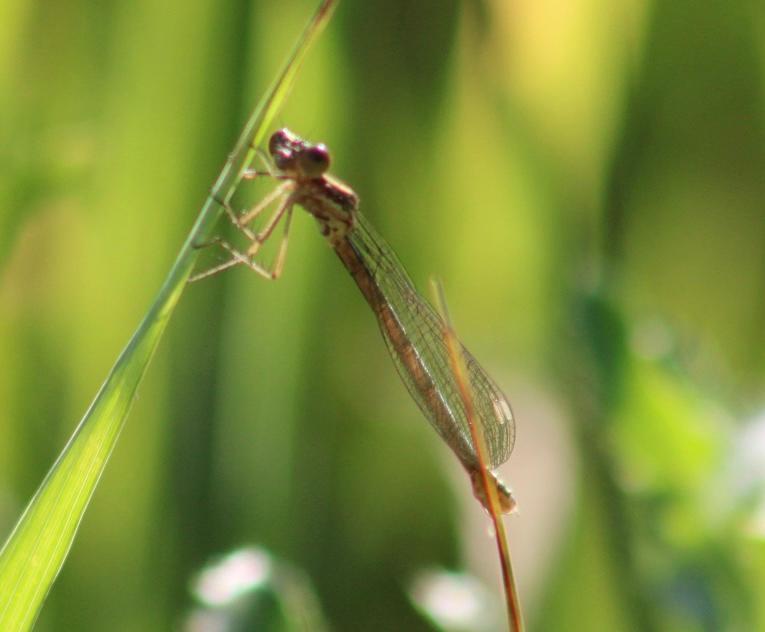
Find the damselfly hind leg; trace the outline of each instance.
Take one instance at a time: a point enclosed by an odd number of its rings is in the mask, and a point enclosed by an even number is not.
[[[217,274],[223,271],[247,261],[246,255],[237,252],[233,258],[223,263],[191,276],[187,281],[189,284]],[[209,242],[194,246],[197,248],[202,248],[214,245],[219,245],[231,253],[236,252],[234,248],[217,236]]]
[[[235,225],[242,230],[258,217],[267,207],[286,193],[289,183],[285,182],[276,188],[253,207],[236,218]],[[251,232],[247,236],[254,242],[255,236]]]
[[[242,233],[250,243],[244,253],[220,238],[215,238],[208,242],[194,245],[195,249],[218,245],[232,255],[232,259],[190,277],[188,281],[190,283],[215,275],[237,265],[245,265],[266,279],[273,280],[279,277],[283,268],[292,213],[292,201],[287,193],[290,183],[284,182],[254,206],[240,215],[237,214],[229,203],[216,197],[212,198],[223,208],[234,227]],[[287,216],[284,233],[275,258],[270,269],[256,262],[254,258],[262,245],[271,235],[285,212]],[[279,199],[278,206],[266,224],[260,232],[255,233],[249,226],[262,212]],[[273,175],[269,173],[253,172],[245,172],[245,179],[251,179],[259,175]]]
[[[216,202],[223,208],[232,224],[239,230],[244,233],[247,238],[251,240],[255,240],[255,235],[247,226],[242,223],[231,205],[227,202],[216,198]],[[217,243],[214,239],[212,243]]]
[[[230,260],[188,278],[190,283],[212,276],[237,265],[245,265],[264,278],[271,280],[279,278],[282,272],[286,255],[294,204],[290,196],[284,196],[281,202],[266,225],[260,233],[255,234],[234,215],[236,225],[247,237],[251,242],[245,253],[240,251],[227,242],[219,238],[212,240],[208,245],[218,244],[232,256]],[[271,235],[281,219],[285,214],[284,231],[274,261],[269,269],[253,260],[261,246]],[[268,198],[259,204],[257,210],[259,214],[270,203],[277,197],[271,194]],[[278,193],[283,195],[282,191],[278,189]]]
[[[210,243],[219,245],[231,255],[231,259],[223,263],[190,277],[187,283],[192,283],[217,274],[238,265],[245,265],[264,278],[268,280],[275,280],[280,275],[283,264],[281,260],[283,256],[278,256],[270,270],[259,264],[246,254],[241,252],[227,242],[217,237]],[[286,248],[280,248],[280,255],[282,251],[286,251]]]
[[[287,210],[291,208],[293,204],[291,196],[285,196],[281,201],[271,217],[263,228],[257,235],[253,235],[250,239],[252,243],[247,250],[247,254],[251,257],[255,256],[263,243],[268,240],[277,225]],[[246,215],[251,216],[256,210],[258,215],[268,204],[264,205],[261,202],[258,207]],[[288,232],[288,223],[285,227],[285,234],[283,238],[286,239]],[[274,195],[269,195],[267,199],[269,203],[274,199]],[[252,219],[247,219],[245,223],[249,223]],[[282,190],[276,189],[281,194]],[[245,220],[240,218],[240,222]]]

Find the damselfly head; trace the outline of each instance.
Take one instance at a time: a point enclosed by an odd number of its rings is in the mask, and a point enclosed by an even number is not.
[[[312,144],[299,137],[285,127],[273,133],[269,141],[269,151],[278,169],[296,177],[307,178],[319,178],[328,170],[330,163],[330,153],[324,144]]]
[[[283,128],[273,133],[269,140],[269,152],[272,156],[276,154],[292,154],[295,150],[299,148],[304,144],[303,140],[286,128]]]
[[[277,131],[272,134],[269,141],[269,152],[274,161],[276,167],[282,171],[288,171],[293,169],[295,152],[301,148],[302,144],[302,140],[285,128]]]

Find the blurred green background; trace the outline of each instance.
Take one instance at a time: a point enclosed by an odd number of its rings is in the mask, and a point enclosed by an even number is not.
[[[279,123],[330,145],[336,173],[362,196],[362,209],[391,243],[421,289],[432,273],[442,278],[461,337],[511,397],[517,419],[517,448],[501,474],[514,488],[521,510],[507,519],[520,593],[531,630],[765,630],[765,415],[763,407],[765,356],[765,4],[742,1],[665,1],[347,0],[339,9],[306,65]],[[492,540],[462,471],[410,401],[392,367],[370,311],[309,217],[300,213],[294,224],[285,274],[276,284],[239,269],[188,288],[143,385],[133,412],[38,624],[40,630],[162,630],[187,626],[193,575],[213,557],[250,543],[286,562],[334,630],[430,630],[418,587],[439,592],[422,571],[448,568],[479,579],[494,602],[501,596]],[[273,76],[316,3],[308,0],[154,3],[4,0],[0,10],[0,537],[4,538],[73,430],[114,360],[147,309],[251,108]],[[468,629],[495,629],[491,603],[472,612]]]

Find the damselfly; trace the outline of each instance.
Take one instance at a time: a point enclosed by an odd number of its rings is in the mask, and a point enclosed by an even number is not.
[[[388,350],[407,389],[427,419],[456,455],[468,473],[477,499],[488,509],[489,503],[483,486],[479,461],[469,428],[467,416],[450,360],[443,321],[429,303],[419,294],[393,251],[360,212],[358,196],[346,185],[329,176],[330,155],[325,145],[308,143],[285,128],[271,135],[269,149],[274,168],[267,172],[245,172],[247,178],[269,175],[282,183],[250,211],[237,216],[228,204],[223,205],[232,222],[249,240],[250,246],[243,253],[222,240],[216,241],[232,255],[230,260],[192,278],[198,280],[237,265],[245,265],[266,278],[275,280],[282,272],[293,208],[297,204],[315,217],[322,233],[352,276],[375,314]],[[514,419],[506,397],[469,352],[462,348],[478,424],[485,440],[489,468],[497,467],[509,458],[515,439]],[[253,259],[261,246],[271,235],[283,217],[285,230],[272,267],[268,269]],[[496,476],[490,472],[503,512],[513,511],[515,502],[510,492]],[[277,200],[276,210],[258,234],[249,227],[256,217]]]

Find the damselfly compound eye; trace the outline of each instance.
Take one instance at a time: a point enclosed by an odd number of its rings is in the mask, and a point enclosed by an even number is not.
[[[286,150],[279,150],[271,153],[275,166],[281,171],[287,171],[294,167],[294,155],[290,152]]]
[[[322,144],[308,147],[298,155],[298,163],[301,171],[305,177],[312,178],[316,178],[322,176],[328,169],[330,165],[330,156],[327,147]]]
[[[294,135],[286,129],[280,129],[272,134],[269,140],[268,150],[272,157],[276,158],[277,153],[287,154],[291,154]]]

